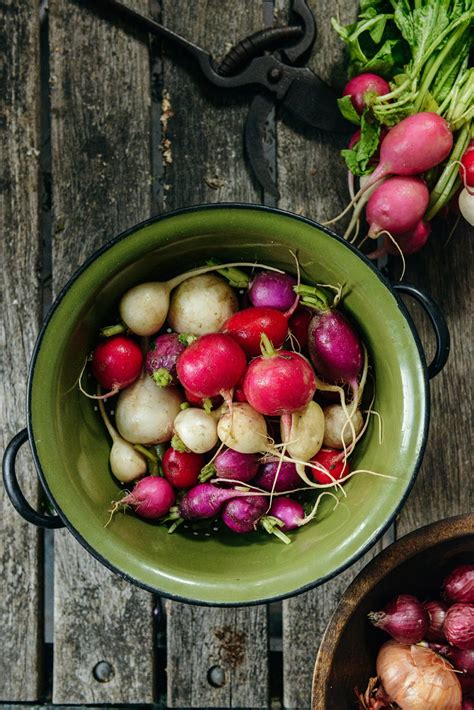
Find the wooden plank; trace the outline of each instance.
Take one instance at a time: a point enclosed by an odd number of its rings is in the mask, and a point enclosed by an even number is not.
[[[451,353],[447,364],[442,373],[432,380],[430,386],[432,401],[430,432],[423,464],[412,492],[398,520],[397,537],[430,522],[458,514],[472,512],[474,505],[474,487],[472,483],[472,345],[473,341],[472,312],[473,287],[471,266],[473,255],[472,228],[463,220],[447,246],[446,242],[449,226],[440,219],[426,247],[418,254],[408,258],[405,281],[414,283],[432,295],[439,303],[447,319],[451,337]],[[405,301],[413,315],[429,361],[434,351],[434,340],[431,327],[414,302]],[[400,274],[400,261],[398,260],[393,272]]]
[[[164,124],[165,153],[164,202],[166,209],[192,204],[225,200],[259,202],[260,198],[251,180],[243,158],[242,132],[249,99],[232,93],[219,95],[203,82],[197,72],[192,72],[185,58],[178,58],[167,45],[163,71],[164,95],[168,103],[164,108],[173,113]],[[173,707],[268,707],[267,611],[263,606],[241,609],[214,609],[168,602],[168,706]],[[178,3],[173,0],[163,0],[163,23],[221,57],[232,43],[262,26],[262,9],[260,2],[223,3],[218,0]]]
[[[150,121],[150,77],[147,41],[91,12],[81,3],[53,0],[50,5],[53,208],[53,285],[56,293],[77,266],[106,240],[125,228],[149,216],[151,210]],[[53,703],[127,703],[150,702],[153,698],[153,643],[152,596],[130,585],[101,566],[79,546],[67,532],[60,531],[55,540],[55,640]],[[143,11],[148,11],[148,0],[138,0],[132,4]],[[109,666],[96,666],[104,660]]]
[[[347,201],[348,195],[345,168],[338,154],[344,139],[301,126],[294,120],[291,126],[278,122],[277,127],[277,162],[278,184],[281,195],[279,206],[321,221],[327,220],[339,212]],[[329,619],[342,593],[357,573],[381,547],[379,543],[360,561],[338,577],[313,591],[283,602],[283,704],[285,708],[306,708],[310,706],[312,670],[319,642]],[[317,26],[317,37],[309,66],[329,84],[341,86],[344,81],[343,46],[330,26],[330,17],[336,13],[336,6],[328,0],[311,0],[309,4],[314,14]],[[349,0],[344,0],[337,5],[337,11],[342,22],[351,22],[357,13],[357,4]],[[277,18],[282,22],[287,10],[287,3],[277,0],[275,4]]]
[[[28,364],[41,319],[41,292],[40,271],[41,251],[39,205],[40,180],[39,173],[39,83],[39,18],[35,0],[6,0],[0,4],[0,204],[1,263],[0,290],[2,296],[0,383],[0,432],[3,450],[12,436],[25,426],[25,407]],[[0,700],[36,701],[41,692],[42,606],[42,576],[41,531],[22,520],[9,503],[2,486],[0,486],[0,636],[3,642],[0,657]],[[31,457],[25,450],[18,461],[17,470],[25,494],[33,505],[39,505],[38,483]]]

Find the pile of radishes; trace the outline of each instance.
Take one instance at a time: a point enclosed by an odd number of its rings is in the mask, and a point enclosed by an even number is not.
[[[368,613],[372,624],[389,634],[393,640],[386,642],[380,650],[377,660],[377,679],[372,679],[365,694],[358,694],[361,708],[387,708],[400,707],[404,710],[446,710],[474,710],[474,564],[463,564],[454,568],[444,579],[440,593],[436,592],[432,598],[422,601],[410,594],[400,594],[389,602],[382,611]]]
[[[98,387],[95,395],[88,394],[80,381],[81,392],[97,399],[100,412],[112,441],[109,469],[122,484],[134,484],[111,510],[130,507],[138,516],[169,524],[171,532],[181,523],[218,520],[237,534],[263,529],[289,543],[286,532],[303,526],[315,517],[322,496],[343,492],[342,484],[358,471],[350,472],[348,459],[368,425],[374,396],[363,414],[361,402],[368,371],[367,353],[355,327],[337,307],[341,294],[340,286],[304,286],[292,276],[272,267],[246,262],[202,267],[165,282],[150,282],[137,285],[125,293],[119,302],[120,324],[104,328],[90,359],[90,371]]]

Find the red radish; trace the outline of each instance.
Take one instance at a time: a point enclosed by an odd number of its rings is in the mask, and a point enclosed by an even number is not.
[[[209,398],[226,393],[238,382],[246,367],[246,357],[240,346],[228,335],[221,333],[211,333],[200,337],[188,346],[178,359],[177,364],[177,372],[180,381],[185,388],[195,396],[205,398]]]
[[[248,289],[248,294],[251,304],[255,307],[265,307],[284,312],[288,311],[293,306],[296,297],[293,288],[296,284],[296,280],[287,273],[261,272],[251,279]]]
[[[311,460],[310,463],[319,464],[325,468],[329,473],[329,475],[321,470],[313,468],[310,469],[312,475],[317,483],[322,484],[330,484],[343,478],[349,474],[350,470],[348,462],[344,462],[344,456],[342,452],[338,450],[326,448],[322,448]]]
[[[131,331],[139,335],[152,335],[160,330],[166,320],[170,306],[170,295],[171,291],[187,280],[209,272],[225,270],[229,268],[243,266],[255,267],[260,266],[269,270],[276,271],[280,270],[265,265],[248,262],[239,262],[201,267],[179,275],[165,282],[149,282],[140,284],[130,289],[123,295],[119,305],[120,314],[123,321]]]
[[[98,344],[93,352],[91,369],[94,377],[101,387],[110,390],[105,396],[112,396],[122,389],[133,383],[140,375],[143,364],[143,355],[141,349],[133,339],[122,335],[116,335]]]
[[[308,327],[313,315],[307,308],[298,308],[289,320],[289,329],[291,333],[297,340],[301,349],[304,350],[308,347]]]
[[[148,476],[139,480],[130,493],[119,502],[119,506],[131,506],[140,517],[150,519],[154,519],[159,518],[168,513],[175,501],[175,494],[173,488],[167,480],[158,476]]]
[[[176,361],[180,354],[185,350],[186,346],[183,342],[183,338],[177,333],[167,333],[157,337],[154,341],[151,348],[146,355],[146,369],[156,383],[160,386],[166,386],[170,384],[176,384]]]
[[[214,397],[208,398],[204,398],[193,395],[192,393],[185,389],[185,397],[188,402],[193,405],[198,406],[210,406],[212,410],[217,408],[221,405],[223,400],[220,395]]]
[[[465,186],[474,187],[474,140],[471,141],[468,147],[461,158],[461,165],[459,169],[460,175],[462,179]]]
[[[306,359],[297,353],[285,350],[275,351],[267,337],[262,334],[263,354],[250,363],[244,376],[243,389],[249,403],[256,411],[269,416],[276,416],[289,414],[306,406],[313,396],[316,389],[316,379],[312,368]]]
[[[288,320],[281,312],[273,308],[261,307],[254,307],[239,311],[229,318],[222,327],[222,331],[230,336],[238,343],[248,356],[255,357],[260,354],[260,344],[261,334],[265,333],[276,349],[281,347],[288,334]]]
[[[186,520],[195,520],[211,518],[218,514],[223,504],[227,501],[237,497],[248,496],[247,492],[230,489],[219,488],[211,483],[199,483],[188,491],[184,495],[179,504],[179,509],[181,517]]]
[[[279,529],[285,532],[300,527],[305,516],[303,506],[299,503],[291,498],[281,497],[273,500],[269,513],[269,515],[279,519],[283,524]]]
[[[387,231],[391,234],[398,235],[413,229],[420,221],[425,213],[429,202],[429,191],[424,181],[416,177],[401,177],[397,176],[385,180],[369,197],[366,208],[366,219],[370,226],[368,236],[376,238],[380,232]]]
[[[434,112],[420,112],[404,119],[390,130],[383,140],[380,149],[380,163],[370,177],[369,184],[373,184],[379,179],[388,175],[413,176],[424,172],[434,167],[446,159],[450,154],[453,143],[453,136],[447,121]]]
[[[198,483],[198,479],[201,469],[204,465],[204,457],[200,454],[192,452],[180,452],[171,447],[164,453],[162,461],[163,471],[166,478],[175,488],[184,489],[190,488]]]
[[[237,402],[245,402],[247,401],[243,390],[243,379],[244,375],[243,374],[237,383],[234,389],[234,400]]]
[[[302,482],[294,464],[289,462],[284,462],[280,464],[279,460],[275,460],[262,465],[257,476],[252,483],[257,487],[269,491],[281,492],[293,490],[301,486]]]
[[[395,240],[399,246],[401,251],[405,255],[410,255],[420,250],[427,243],[431,230],[431,223],[421,220],[414,228],[396,236]],[[400,252],[387,235],[384,239],[384,248],[385,252],[391,255],[400,256]]]
[[[234,498],[226,503],[222,509],[221,518],[225,525],[235,533],[248,533],[254,531],[259,520],[265,512],[268,506],[268,502],[265,496],[248,496],[246,497]]]
[[[443,630],[447,640],[451,644],[465,650],[474,650],[474,604],[466,603],[457,603],[449,607],[444,621]]]
[[[366,108],[370,106],[374,98],[378,96],[382,96],[390,92],[390,87],[386,80],[374,73],[363,73],[349,80],[344,88],[342,96],[351,96],[351,100],[355,110],[361,116]]]

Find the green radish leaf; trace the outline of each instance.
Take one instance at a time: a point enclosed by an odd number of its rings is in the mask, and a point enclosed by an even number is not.
[[[341,113],[346,119],[355,124],[358,125],[360,124],[360,117],[356,111],[352,103],[351,97],[348,95],[337,100],[338,107]]]
[[[361,135],[360,140],[356,143],[352,149],[345,149],[340,152],[345,161],[347,166],[352,173],[359,176],[371,173],[375,167],[369,165],[369,161],[378,148],[381,128],[380,124],[373,121],[367,120],[367,112],[365,112],[361,121]]]

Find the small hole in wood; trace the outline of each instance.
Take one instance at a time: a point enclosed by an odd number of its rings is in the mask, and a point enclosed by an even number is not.
[[[103,683],[106,683],[111,681],[115,674],[115,672],[112,666],[109,662],[105,661],[99,661],[93,669],[93,675],[96,681]]]
[[[223,668],[217,665],[211,667],[208,671],[207,676],[208,683],[213,687],[218,688],[224,686],[225,682],[225,672]]]

